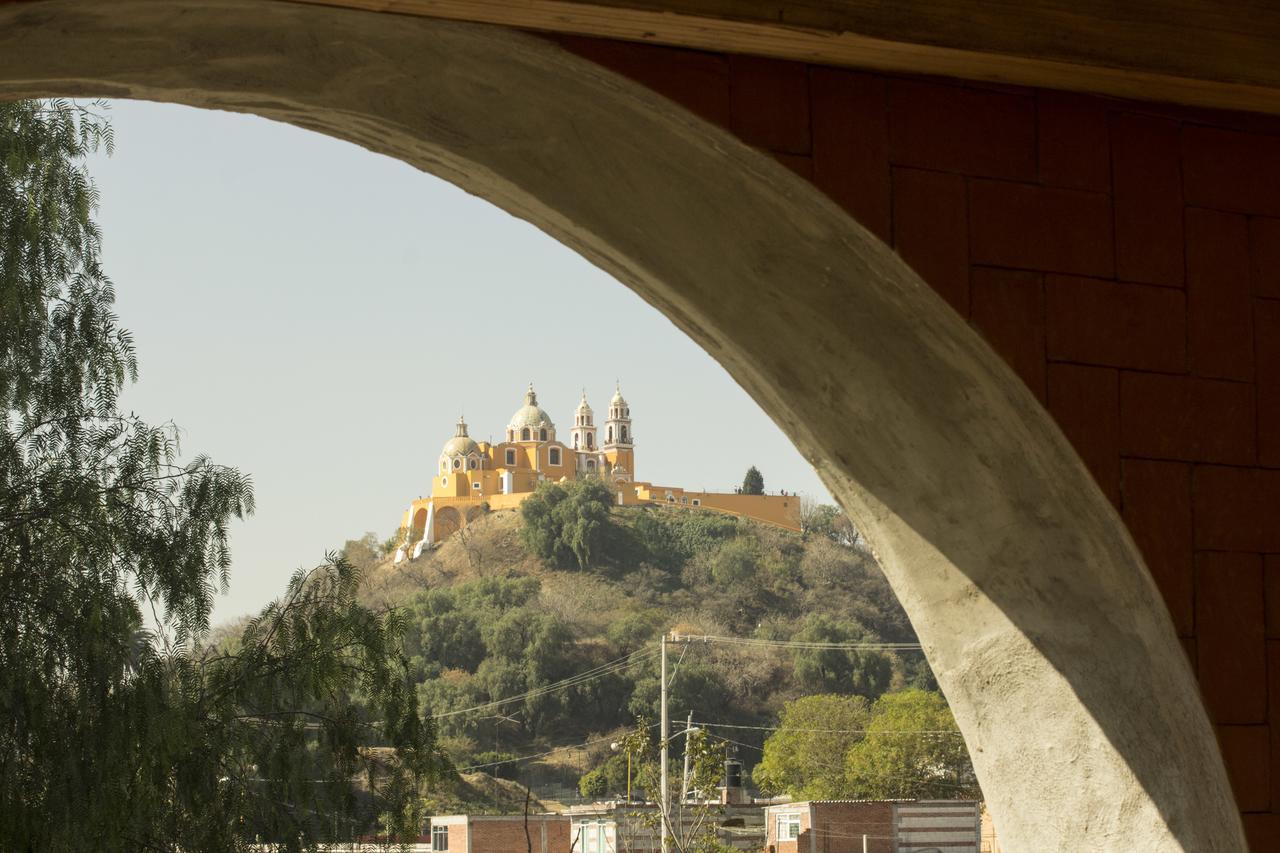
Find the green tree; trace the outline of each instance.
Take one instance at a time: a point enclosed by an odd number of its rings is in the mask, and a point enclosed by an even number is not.
[[[754,495],[760,495],[764,494],[764,480],[762,474],[755,466],[751,466],[745,474],[741,490],[743,494]]]
[[[865,738],[850,749],[845,757],[847,785],[854,796],[871,798],[977,798],[980,793],[967,749],[945,700],[940,693],[911,689],[884,695],[874,703]]]
[[[800,698],[787,703],[781,712],[778,730],[765,741],[762,759],[752,771],[753,780],[764,790],[774,794],[784,794],[796,799],[837,799],[853,795],[847,783],[843,758],[855,744],[860,742],[870,719],[869,704],[860,696],[814,695]]]
[[[635,778],[634,787],[659,802],[656,810],[636,811],[629,819],[646,825],[653,831],[666,833],[674,853],[718,853],[724,848],[717,836],[717,819],[724,811],[715,798],[715,790],[723,778],[727,743],[709,736],[705,730],[697,729],[682,735],[684,749],[688,753],[690,770],[687,782],[688,797],[682,796],[680,791],[685,784],[679,762],[672,762],[669,789],[672,793],[670,803],[660,803],[661,766],[658,754],[660,746],[651,736],[652,728],[641,722],[620,741],[623,754],[630,757]],[[667,747],[674,752],[676,745],[674,735]]]
[[[798,683],[804,690],[832,693],[854,693],[873,700],[888,689],[893,675],[893,659],[881,651],[815,647],[798,649],[793,654],[795,675]],[[813,643],[873,643],[876,639],[855,622],[836,619],[826,614],[812,613],[806,619],[802,628],[792,639]]]
[[[363,769],[376,797],[364,809],[388,813],[395,833],[411,830],[419,781],[446,771],[434,752],[432,727],[419,716],[398,646],[399,617],[371,612],[355,602],[359,572],[340,558],[293,580],[285,596],[220,649],[203,649],[215,592],[227,584],[229,523],[254,507],[249,478],[202,456],[182,464],[174,427],[153,427],[118,410],[118,394],[138,368],[131,339],[114,315],[114,287],[100,266],[100,233],[92,217],[99,197],[83,161],[97,147],[111,148],[112,133],[99,108],[55,101],[0,103],[0,578],[0,835],[0,849],[34,851],[94,850],[187,849],[247,850],[255,835],[294,850],[332,832],[330,816],[341,816],[344,832],[365,831],[350,779]],[[362,744],[395,746],[395,760],[373,762]]]
[[[615,534],[610,521],[610,511],[613,501],[613,491],[598,478],[584,478],[563,484],[544,482],[520,505],[523,522],[522,536],[526,546],[533,554],[560,568],[576,568],[585,570],[604,560],[610,538]]]

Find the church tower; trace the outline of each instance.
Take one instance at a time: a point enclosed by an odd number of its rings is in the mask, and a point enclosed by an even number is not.
[[[593,411],[586,400],[585,389],[575,412],[574,423],[571,433],[571,445],[574,450],[581,452],[591,452],[599,449],[596,437],[597,430],[593,422]]]
[[[632,480],[635,472],[634,463],[634,441],[629,406],[617,388],[608,408],[608,418],[605,424],[605,435],[603,449],[612,471],[613,480],[626,481]]]

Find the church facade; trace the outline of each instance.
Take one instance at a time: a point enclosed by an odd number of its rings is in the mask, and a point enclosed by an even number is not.
[[[799,497],[794,495],[753,495],[689,491],[682,488],[661,486],[635,479],[635,441],[629,405],[618,388],[610,401],[605,420],[599,426],[584,393],[577,407],[567,439],[562,441],[550,416],[539,405],[532,384],[505,429],[505,441],[494,443],[472,439],[465,421],[459,417],[454,436],[444,444],[434,471],[430,496],[413,501],[402,520],[406,539],[396,555],[397,563],[408,556],[417,557],[424,549],[448,537],[490,509],[515,508],[544,481],[563,482],[584,477],[597,477],[613,487],[618,505],[658,504],[714,510],[799,531]]]

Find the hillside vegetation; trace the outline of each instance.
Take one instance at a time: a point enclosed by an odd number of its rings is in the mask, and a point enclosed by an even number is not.
[[[476,768],[530,785],[543,798],[576,789],[578,777],[608,758],[608,736],[640,719],[656,722],[658,707],[658,639],[665,631],[774,640],[915,642],[908,620],[869,553],[851,545],[835,509],[809,513],[808,533],[798,534],[708,511],[673,507],[629,508],[611,507],[607,488],[589,483],[545,486],[517,511],[491,512],[419,558],[393,565],[370,536],[346,543],[344,555],[365,570],[365,603],[403,607],[409,616],[406,645],[423,708],[436,715],[442,742],[460,770]],[[696,643],[672,652],[672,720],[763,727],[720,730],[735,741],[748,768],[759,759],[764,736],[788,701],[815,693],[860,696],[871,702],[887,691],[912,686],[934,689],[931,675],[919,652],[859,652]],[[569,747],[531,761],[511,759]]]

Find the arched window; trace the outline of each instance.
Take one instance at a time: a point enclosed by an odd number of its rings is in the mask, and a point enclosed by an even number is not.
[[[448,485],[448,477],[446,476],[442,476],[441,479],[441,483],[442,487],[447,487]]]
[[[588,449],[592,449],[593,445],[593,438],[591,434],[587,434],[586,439],[586,445]]]
[[[547,441],[547,429],[540,429],[540,441]]]
[[[579,437],[576,433],[573,438],[573,446],[575,450],[579,448]]]
[[[595,460],[587,460],[587,466],[588,470],[593,471],[596,469],[596,464]]]
[[[624,425],[620,427],[620,438],[623,443],[627,442],[627,427]]]
[[[521,432],[522,440],[526,441],[530,440],[530,431],[527,427],[522,429],[522,434]]]
[[[607,429],[607,441],[612,443],[613,437],[613,429],[610,425]]]

